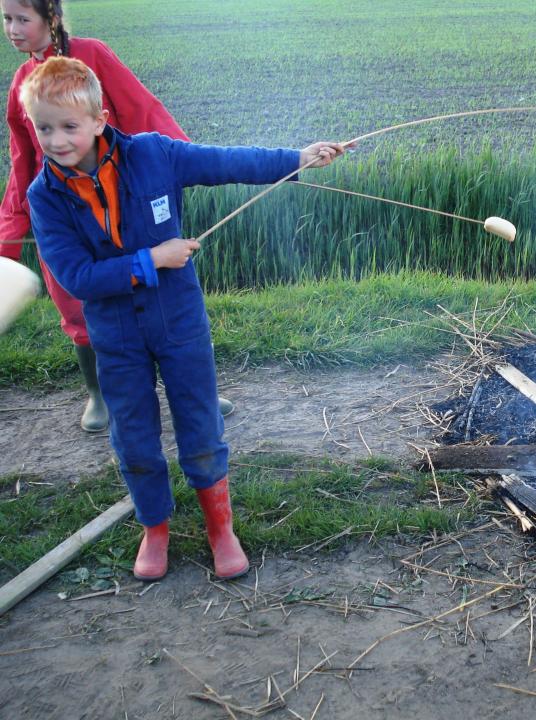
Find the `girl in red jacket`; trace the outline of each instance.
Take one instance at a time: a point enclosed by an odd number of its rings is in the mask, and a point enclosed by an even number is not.
[[[42,153],[32,125],[19,100],[20,85],[33,69],[51,55],[67,55],[81,60],[94,70],[102,85],[104,106],[109,112],[109,123],[128,134],[154,130],[175,139],[189,139],[165,108],[118,58],[109,47],[99,40],[69,37],[63,26],[61,0],[0,0],[5,34],[10,42],[19,52],[28,53],[30,57],[16,72],[9,90],[7,106],[7,119],[10,131],[10,150],[12,165],[3,200],[0,207],[0,254],[18,260],[21,253],[21,240],[30,230],[29,210],[26,199],[26,192],[31,182],[41,169]],[[56,281],[44,263],[40,260],[46,286],[61,315],[61,324],[64,331],[73,341],[81,370],[89,392],[89,401],[82,418],[82,427],[90,433],[106,428],[108,417],[97,380],[94,353],[90,345],[80,302],[69,295]]]

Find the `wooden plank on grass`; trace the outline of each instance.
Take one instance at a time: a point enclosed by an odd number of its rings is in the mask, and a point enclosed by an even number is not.
[[[48,553],[6,584],[0,588],[0,615],[3,614],[75,558],[85,546],[95,541],[107,530],[130,515],[134,509],[130,496],[126,496]]]

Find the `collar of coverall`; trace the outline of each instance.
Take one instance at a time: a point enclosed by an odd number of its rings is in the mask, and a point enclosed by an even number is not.
[[[118,147],[110,146],[106,137],[99,136],[97,140],[98,144],[98,163],[95,169],[90,173],[81,172],[76,168],[65,168],[49,159],[49,167],[58,180],[62,181],[62,186],[70,190],[83,201],[89,205],[95,217],[104,231],[108,240],[118,247],[123,247],[120,232],[120,209],[118,189]]]

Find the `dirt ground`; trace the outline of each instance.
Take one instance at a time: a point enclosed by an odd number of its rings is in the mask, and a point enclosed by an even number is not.
[[[401,537],[385,541],[361,540],[329,554],[310,548],[280,556],[254,557],[250,574],[241,580],[225,584],[213,582],[205,569],[185,558],[172,558],[170,574],[161,582],[146,586],[125,576],[117,594],[65,602],[49,584],[0,618],[0,718],[63,720],[205,719],[258,717],[353,720],[472,717],[511,720],[529,716],[536,709],[536,680],[533,654],[534,546],[501,513],[454,537],[432,539],[417,548]],[[435,367],[399,365],[366,371],[350,368],[302,373],[285,366],[226,370],[220,377],[220,392],[234,401],[237,409],[226,421],[226,435],[235,455],[273,448],[350,459],[373,453],[410,459],[430,436],[430,429],[418,407],[453,391]],[[84,401],[81,390],[36,396],[17,390],[0,391],[0,474],[38,472],[50,482],[72,481],[97,469],[111,457],[106,434],[86,436],[77,425]],[[164,422],[164,447],[174,452],[168,415]]]
[[[412,455],[407,443],[423,444],[430,430],[418,408],[419,403],[425,403],[434,397],[442,397],[449,392],[448,380],[431,366],[413,367],[401,364],[365,371],[349,367],[302,373],[286,365],[226,370],[220,374],[220,393],[234,402],[236,410],[226,420],[226,438],[234,455],[263,450],[278,450],[351,459],[369,454],[401,457]],[[95,472],[112,457],[107,432],[91,435],[80,431],[79,422],[86,399],[82,389],[36,395],[12,388],[0,390],[0,419],[5,430],[0,437],[0,476],[9,473],[40,473],[50,482],[65,480],[76,481],[81,475]],[[163,423],[163,446],[169,456],[175,452],[172,424],[163,392],[160,388]]]

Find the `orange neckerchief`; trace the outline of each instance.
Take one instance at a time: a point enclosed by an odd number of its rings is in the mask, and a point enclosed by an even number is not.
[[[113,162],[105,162],[100,168],[97,175],[108,205],[109,223],[109,230],[112,242],[118,247],[122,247],[122,243],[119,230],[120,224],[120,213],[118,187],[118,173],[116,167],[118,160],[118,151],[116,147],[112,155]],[[60,168],[52,161],[49,166],[59,179],[66,182],[69,188],[89,204],[95,217],[104,231],[108,232],[106,225],[106,212],[96,191],[93,180],[89,175],[73,167],[73,171],[78,174],[66,177]],[[108,143],[102,135],[98,137],[98,161],[100,162],[108,150]]]

